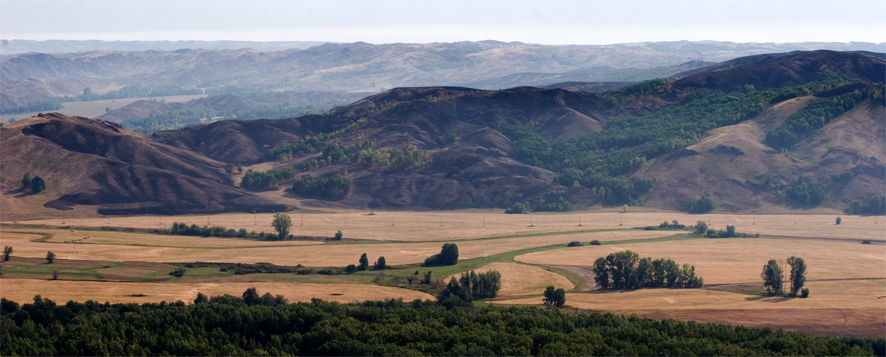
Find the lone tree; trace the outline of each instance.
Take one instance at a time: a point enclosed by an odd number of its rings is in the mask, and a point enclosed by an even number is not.
[[[804,261],[802,258],[792,256],[787,259],[787,263],[791,266],[790,279],[790,289],[789,296],[797,296],[804,284],[806,279],[805,275],[806,271],[806,266]]]
[[[359,259],[359,265],[356,270],[359,270],[364,271],[368,269],[369,263],[368,258],[366,253],[363,253]]]
[[[764,281],[764,285],[769,295],[783,295],[783,274],[782,270],[775,259],[771,259],[763,268],[761,275]]]
[[[341,240],[343,236],[342,232],[339,229],[336,234],[334,236],[333,240]]]
[[[711,212],[715,207],[713,200],[705,195],[702,195],[697,201],[693,202],[689,210],[689,213],[694,213],[699,214]]]
[[[50,251],[46,253],[46,260],[49,262],[46,264],[52,264],[54,260],[56,255]]]
[[[31,176],[29,172],[26,172],[23,176],[23,177],[21,181],[21,187],[24,188],[29,188],[30,186],[31,180]]]
[[[837,217],[836,220],[836,225],[840,225],[842,221],[841,217]]]
[[[554,286],[548,286],[544,292],[544,305],[550,308],[554,307],[558,308],[562,307],[565,303],[565,292],[563,288],[555,289]]]
[[[382,256],[380,256],[376,262],[374,264],[373,269],[376,270],[385,270],[386,268],[386,259]]]
[[[422,266],[449,265],[453,265],[457,264],[459,254],[457,245],[453,243],[445,243],[442,247],[440,253],[427,258]]]
[[[288,214],[282,213],[276,213],[273,220],[272,224],[274,228],[278,233],[278,239],[283,240],[289,235],[289,231],[292,226],[291,218]]]
[[[46,186],[45,181],[39,176],[34,176],[31,180],[30,184],[30,188],[33,193],[39,193],[45,190]]]
[[[703,235],[705,234],[708,228],[708,226],[706,222],[702,221],[697,221],[695,232],[696,234]]]
[[[3,261],[9,261],[11,253],[13,252],[13,248],[10,246],[4,246],[3,253]]]
[[[201,292],[198,292],[198,293],[194,301],[195,305],[196,304],[208,303],[209,301],[208,297]]]

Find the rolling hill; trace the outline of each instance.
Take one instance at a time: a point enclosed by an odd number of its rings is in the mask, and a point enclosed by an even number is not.
[[[36,118],[4,128],[3,160],[23,167],[2,173],[5,196],[11,194],[24,171],[50,176],[52,169],[39,161],[23,164],[33,142],[61,142],[37,129],[47,120],[121,139],[101,141],[139,144],[109,145],[99,155],[103,160],[122,161],[117,156],[135,146],[148,153],[168,153],[177,158],[150,159],[167,165],[153,169],[184,174],[183,180],[169,183],[169,191],[202,184],[218,193],[178,206],[178,212],[240,211],[281,208],[235,186],[234,176],[217,171],[228,163],[281,170],[293,167],[300,176],[327,177],[339,174],[351,182],[352,192],[333,203],[318,199],[302,199],[302,205],[336,205],[345,207],[415,209],[500,208],[524,202],[533,210],[554,210],[595,205],[635,204],[658,208],[681,209],[704,193],[712,197],[721,211],[765,211],[805,208],[841,209],[847,201],[883,191],[886,156],[882,82],[886,61],[870,54],[827,51],[813,51],[751,57],[675,75],[671,80],[649,81],[597,93],[558,88],[519,87],[503,90],[483,90],[461,87],[396,88],[320,114],[275,120],[231,120],[145,135],[128,132],[112,124],[52,116]],[[112,181],[93,178],[94,187],[59,187],[46,208],[76,204],[101,206],[100,213],[160,212],[174,199],[156,194],[138,179],[122,178],[113,182],[129,182],[132,190],[102,196],[100,186]],[[804,133],[788,149],[776,150],[767,144],[771,131],[816,114],[822,105],[830,105],[828,120]],[[825,186],[821,201],[814,204],[792,201],[790,190],[813,190]],[[55,156],[92,154],[91,149],[54,144]],[[117,196],[127,197],[129,205],[151,201],[140,208],[114,209],[112,199]],[[91,175],[112,176],[118,171],[102,166]],[[178,162],[193,162],[204,169],[190,171]],[[126,165],[141,165],[146,159],[129,158]],[[283,179],[280,189],[289,186],[292,179]],[[63,172],[78,172],[73,166]]]

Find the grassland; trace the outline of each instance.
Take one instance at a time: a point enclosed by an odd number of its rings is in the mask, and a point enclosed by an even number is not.
[[[475,270],[477,272],[484,272],[492,270],[498,271],[501,275],[501,289],[498,295],[500,297],[506,297],[528,295],[535,295],[542,291],[548,286],[553,286],[567,290],[571,290],[576,286],[568,279],[561,275],[533,266],[521,264],[497,262],[485,265]],[[457,277],[457,274],[445,279],[447,281],[453,277]]]
[[[713,229],[725,229],[726,224],[736,226],[737,231],[772,236],[860,240],[867,239],[886,242],[883,233],[886,227],[883,217],[842,216],[843,222],[839,225],[835,224],[836,215],[742,215],[720,214],[693,215],[676,212],[609,212],[553,214],[507,215],[497,210],[472,210],[449,212],[375,212],[323,209],[305,210],[305,213],[290,213],[294,225],[292,234],[312,236],[330,236],[340,229],[346,238],[396,241],[445,241],[468,240],[489,237],[558,232],[620,229],[632,227],[656,226],[663,221],[677,220],[686,225],[703,219]],[[273,214],[222,214],[207,216],[143,216],[108,218],[68,218],[42,219],[27,221],[28,224],[59,226],[99,227],[103,226],[145,228],[167,228],[174,222],[203,225],[219,225],[235,229],[245,228],[250,231],[272,231]],[[5,223],[10,223],[8,218],[2,218]]]

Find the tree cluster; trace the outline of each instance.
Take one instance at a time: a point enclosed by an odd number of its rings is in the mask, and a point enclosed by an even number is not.
[[[858,200],[856,199],[849,202],[844,209],[844,212],[848,214],[865,215],[882,215],[886,214],[886,195],[880,195],[876,193],[869,193],[868,198],[864,201]]]
[[[692,203],[689,209],[689,213],[700,214],[706,213],[710,212],[714,210],[716,206],[712,199],[706,196],[707,195],[702,195],[700,198]]]
[[[201,227],[196,224],[188,225],[184,223],[180,223],[174,222],[170,230],[159,230],[155,232],[163,234],[191,236],[214,237],[220,237],[229,238],[233,237],[240,238],[264,240],[275,240],[279,237],[272,233],[267,233],[263,232],[257,233],[255,231],[249,232],[245,229],[241,228],[240,230],[228,229],[221,226],[205,226]]]
[[[282,170],[269,170],[265,172],[259,172],[248,170],[242,179],[240,187],[250,191],[263,191],[276,189],[278,182],[289,180],[295,177],[295,173],[292,168],[287,168]]]
[[[704,279],[695,275],[695,269],[693,265],[683,264],[682,268],[672,260],[663,258],[655,260],[647,257],[642,259],[634,252],[627,250],[622,252],[612,253],[607,256],[596,259],[594,263],[595,283],[602,289],[629,289],[666,287],[671,288],[702,288]]]
[[[340,174],[336,174],[331,177],[318,176],[316,177],[306,174],[294,182],[290,190],[290,192],[303,196],[311,198],[327,200],[342,200],[350,194],[352,187],[351,181],[346,177]]]
[[[29,172],[25,172],[21,181],[21,185],[23,189],[30,189],[34,193],[40,193],[46,189],[46,184],[44,180],[39,176],[31,176]]]
[[[553,307],[559,308],[565,305],[565,290],[561,288],[555,289],[555,286],[548,286],[542,295],[544,296],[543,301],[544,305],[550,308]]]
[[[239,296],[228,295],[211,297],[199,294],[193,303],[108,304],[93,301],[57,303],[39,296],[24,305],[0,298],[0,354],[7,355],[268,355],[353,356],[362,355],[431,356],[454,355],[700,355],[886,355],[886,338],[817,337],[771,329],[654,319],[610,314],[565,314],[556,310],[527,307],[443,308],[420,301],[404,304],[392,300],[385,302],[369,301],[346,305],[316,299],[311,302],[287,303],[283,297],[251,291]]]
[[[453,243],[445,243],[442,247],[440,253],[431,256],[426,259],[422,266],[444,266],[453,265],[457,264],[459,255],[457,245]]]
[[[764,143],[776,149],[790,149],[798,142],[807,137],[833,120],[866,100],[873,100],[882,99],[884,95],[884,84],[875,84],[856,91],[817,101],[808,105],[798,112],[792,115],[780,126],[767,133]]]
[[[792,268],[789,277],[790,286],[786,296],[796,297],[800,293],[803,298],[808,297],[810,291],[803,287],[806,280],[806,265],[804,260],[799,257],[792,256],[787,259],[787,264]],[[785,295],[783,277],[783,271],[776,259],[772,259],[762,268],[761,277],[764,282],[764,287],[769,295],[774,295],[781,296]]]
[[[463,273],[457,280],[454,276],[438,296],[438,302],[448,308],[468,305],[474,300],[497,297],[496,296],[501,287],[501,277],[500,273],[494,270],[479,273],[472,271]]]

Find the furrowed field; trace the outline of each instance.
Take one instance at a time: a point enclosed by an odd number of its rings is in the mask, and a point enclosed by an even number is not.
[[[203,216],[147,216],[104,218],[67,218],[9,222],[0,224],[0,245],[13,247],[10,261],[1,263],[0,296],[25,303],[38,293],[59,302],[93,300],[116,302],[191,301],[199,291],[207,295],[240,294],[249,287],[285,297],[290,301],[308,301],[312,298],[343,302],[390,299],[432,299],[449,279],[471,269],[481,273],[493,269],[502,274],[500,293],[488,304],[540,305],[544,288],[550,285],[567,290],[566,305],[574,309],[646,315],[651,317],[775,327],[821,335],[886,336],[886,250],[883,217],[843,216],[842,224],[836,226],[832,215],[693,215],[671,212],[613,212],[558,214],[507,215],[490,211],[476,210],[448,212],[408,212],[314,211],[290,214],[296,240],[266,241],[252,239],[161,235],[149,231],[170,228],[173,222],[273,233],[271,214],[230,214]],[[630,249],[642,257],[665,258],[694,265],[707,286],[701,289],[653,289],[602,291],[594,286],[592,266],[595,258]],[[787,273],[786,257],[797,256],[806,259],[809,299],[762,297],[761,267],[770,259],[777,259]],[[692,226],[701,219],[717,230],[733,224],[738,232],[762,235],[758,238],[711,239],[689,234],[691,230],[642,230],[668,220]],[[458,244],[460,262],[453,266],[423,267],[419,265],[449,242]],[[371,263],[384,256],[389,269],[345,273],[343,267],[354,264],[364,252]],[[289,271],[239,271],[222,267],[221,263],[254,265],[277,268],[288,267]],[[422,284],[412,278],[422,276],[431,270],[432,284]],[[51,265],[44,259],[49,250],[57,256]],[[341,229],[344,240],[327,240]],[[575,240],[585,246],[565,247]],[[182,276],[169,275],[178,268]],[[588,245],[595,239],[601,245]]]

